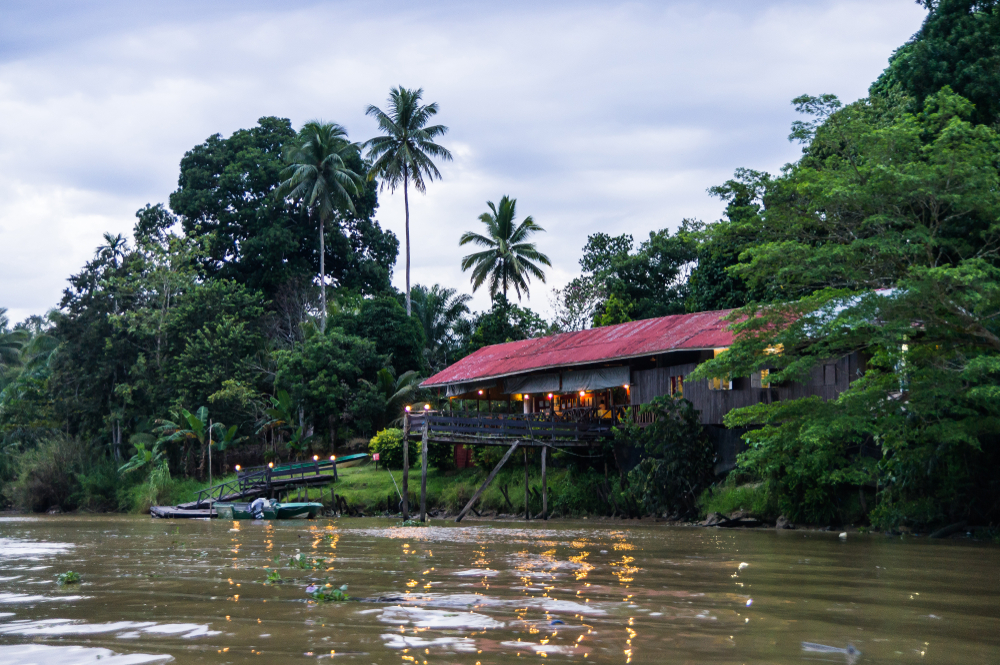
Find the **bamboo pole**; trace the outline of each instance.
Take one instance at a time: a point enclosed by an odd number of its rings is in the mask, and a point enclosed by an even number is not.
[[[521,441],[516,440],[511,446],[494,469],[491,472],[480,488],[476,492],[456,518],[455,522],[460,522],[467,513],[472,507],[495,477],[499,471],[519,446]]]
[[[429,414],[425,412],[425,416],[422,434],[421,451],[422,460],[420,504],[420,522],[426,522],[426,494],[428,463],[428,452]]]

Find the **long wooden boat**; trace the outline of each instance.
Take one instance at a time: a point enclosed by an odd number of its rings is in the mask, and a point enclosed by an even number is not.
[[[263,509],[263,519],[267,520],[306,519],[313,519],[321,512],[323,505],[317,502],[303,502],[301,503],[277,503],[266,505]],[[249,503],[214,503],[213,507],[219,519],[242,520],[250,520],[254,519],[249,509]]]

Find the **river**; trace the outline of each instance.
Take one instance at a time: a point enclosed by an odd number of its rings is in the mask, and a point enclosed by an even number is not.
[[[384,519],[350,519],[266,523],[154,519],[116,514],[0,517],[0,665],[39,663],[125,665],[148,663],[292,663],[325,662],[437,664],[509,663],[546,660],[605,663],[1000,663],[1000,547],[988,544],[853,534],[842,540],[836,532],[685,528],[638,522],[614,524],[587,521],[434,523],[427,527],[403,527]],[[348,602],[316,602],[306,593],[309,585],[328,592],[347,583]],[[59,585],[54,575],[72,570],[80,574],[80,583]],[[265,585],[268,569],[276,570],[282,581]]]

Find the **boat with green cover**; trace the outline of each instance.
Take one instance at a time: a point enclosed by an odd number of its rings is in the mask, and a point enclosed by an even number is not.
[[[263,519],[267,520],[306,519],[313,519],[319,514],[323,507],[319,502],[283,503],[272,502],[267,504],[263,508]],[[247,503],[216,503],[212,505],[219,519],[244,520],[250,520],[254,519]]]

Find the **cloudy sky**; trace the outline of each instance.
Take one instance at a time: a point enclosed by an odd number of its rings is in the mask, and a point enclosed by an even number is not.
[[[475,226],[486,202],[508,193],[547,230],[538,243],[554,262],[547,285],[535,284],[529,305],[547,313],[550,289],[576,276],[582,245],[590,232],[631,233],[639,240],[651,230],[676,226],[683,217],[717,220],[722,207],[705,192],[741,166],[776,171],[800,151],[785,139],[795,114],[788,100],[802,93],[835,93],[848,102],[864,95],[894,49],[918,30],[924,11],[911,0],[721,1],[641,3],[527,2],[484,3],[414,2],[63,2],[1,0],[0,11],[0,305],[16,320],[55,306],[68,276],[90,258],[104,231],[129,233],[136,210],[148,202],[166,202],[177,183],[178,163],[184,152],[216,132],[227,135],[267,114],[291,118],[296,127],[314,117],[343,123],[355,141],[370,138],[376,126],[363,112],[368,103],[383,105],[390,86],[423,87],[451,130],[442,141],[456,157],[441,168],[445,178],[411,201],[415,282],[469,288],[460,268],[459,235]],[[402,196],[382,196],[378,220],[402,238]],[[473,304],[485,308],[489,299],[480,292]],[[395,271],[395,284],[402,285],[402,263]]]

